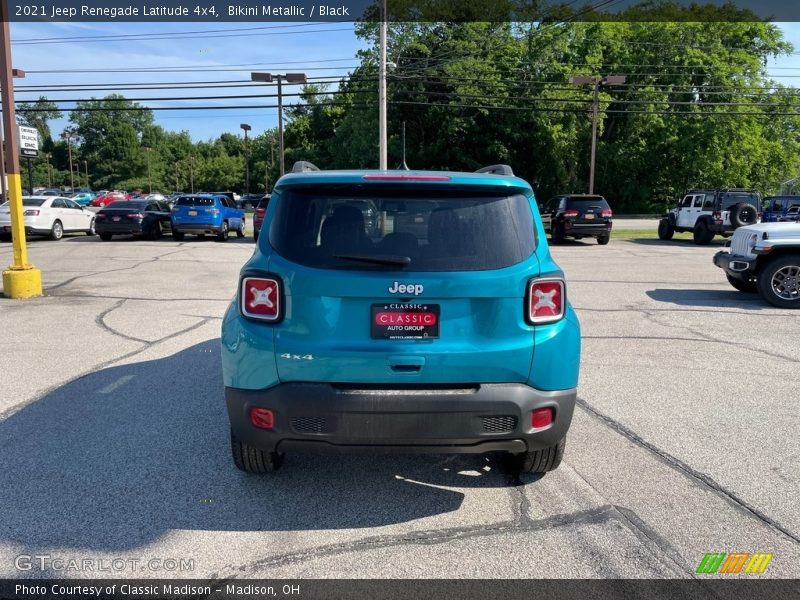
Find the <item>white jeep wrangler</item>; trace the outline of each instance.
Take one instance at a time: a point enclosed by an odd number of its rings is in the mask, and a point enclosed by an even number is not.
[[[761,196],[756,190],[741,188],[724,188],[726,189],[690,190],[679,203],[659,221],[658,233],[660,240],[671,240],[675,232],[692,232],[695,244],[708,245],[716,235],[730,236],[737,228],[758,222],[761,210]]]
[[[794,222],[763,223],[738,228],[733,234],[729,250],[720,251],[713,258],[714,264],[723,269],[731,285],[738,290],[745,292],[758,292],[764,300],[773,305],[782,308],[800,308],[800,221]]]

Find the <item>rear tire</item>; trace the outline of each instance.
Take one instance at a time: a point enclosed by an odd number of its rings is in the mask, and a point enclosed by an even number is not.
[[[234,463],[238,469],[244,472],[254,474],[262,474],[274,472],[279,469],[283,461],[283,455],[275,452],[269,452],[256,448],[245,443],[238,439],[231,429],[231,450]]]
[[[92,236],[96,235],[95,226],[95,219],[92,219],[90,223],[90,228],[85,232],[87,236]]]
[[[726,272],[726,277],[731,286],[741,292],[750,293],[755,293],[758,291],[757,282],[755,281],[744,281],[733,277]]]
[[[254,236],[254,242],[257,242],[259,237],[259,231],[254,231],[253,238]]]
[[[0,242],[11,242],[13,237],[9,234],[7,234],[3,233],[5,234],[0,234]]]
[[[160,239],[162,235],[162,231],[161,226],[159,222],[154,222],[151,226],[148,231],[148,238],[154,241]]]
[[[172,235],[173,239],[176,241],[183,241],[185,237],[184,233],[173,230]]]
[[[244,219],[242,219],[242,220],[239,227],[236,232],[237,236],[237,238],[244,238],[245,234],[246,224]]]
[[[563,458],[565,447],[565,437],[555,445],[544,449],[517,455],[510,455],[509,464],[510,471],[514,474],[527,474],[544,473],[555,470],[560,464]]]
[[[227,241],[229,237],[229,225],[227,221],[223,221],[221,228],[217,236],[217,240],[221,242]]]
[[[658,227],[658,236],[660,240],[664,241],[668,241],[672,239],[675,232],[673,227],[667,219],[660,219]]]
[[[99,236],[102,241],[109,241],[112,239],[113,235],[109,233],[103,233],[99,234]]]
[[[743,202],[741,202],[732,207],[730,211],[730,223],[736,228],[757,223],[758,218],[758,211],[753,205]]]
[[[553,244],[556,245],[563,243],[564,239],[564,235],[562,229],[557,223],[553,223],[551,227],[551,239]]]
[[[708,245],[712,240],[714,236],[714,232],[710,230],[706,221],[704,220],[699,220],[695,225],[693,232],[693,240],[696,245]]]
[[[777,257],[770,261],[763,267],[758,276],[758,291],[763,299],[774,306],[781,308],[800,309],[800,254],[791,254]]]
[[[610,239],[610,233],[608,234],[601,235],[597,237],[597,241],[599,245],[606,245],[609,243]]]
[[[50,236],[49,236],[51,240],[58,241],[62,239],[64,234],[63,226],[59,220],[55,220],[53,224],[51,229]]]

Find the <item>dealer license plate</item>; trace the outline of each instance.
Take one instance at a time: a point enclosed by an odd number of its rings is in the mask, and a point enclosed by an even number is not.
[[[371,339],[435,339],[440,337],[440,304],[422,304],[385,303],[371,305]]]

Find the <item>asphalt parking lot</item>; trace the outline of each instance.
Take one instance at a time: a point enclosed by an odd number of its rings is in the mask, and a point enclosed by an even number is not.
[[[66,559],[193,559],[193,571],[166,571],[142,566],[99,574],[105,577],[691,577],[706,552],[769,552],[775,555],[762,577],[800,577],[800,419],[798,415],[800,314],[768,307],[756,296],[734,291],[710,260],[722,243],[702,248],[685,241],[614,240],[607,246],[576,242],[552,249],[568,276],[569,295],[581,318],[584,337],[580,398],[561,469],[540,479],[513,480],[491,459],[479,457],[289,455],[283,470],[268,478],[243,475],[231,464],[218,349],[220,320],[236,286],[239,267],[253,251],[252,237],[223,244],[210,240],[113,241],[82,236],[29,243],[30,260],[42,270],[46,297],[24,302],[0,298],[0,577],[98,576],[94,570],[60,571],[54,567],[18,570],[20,555],[44,555]],[[0,265],[11,264],[11,244],[0,244]]]

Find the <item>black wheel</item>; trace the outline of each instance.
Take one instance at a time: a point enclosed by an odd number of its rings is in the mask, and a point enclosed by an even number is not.
[[[564,236],[562,228],[556,223],[551,224],[551,240],[554,245],[561,244],[564,240]]]
[[[666,219],[660,219],[658,227],[658,236],[660,240],[667,241],[672,239],[675,232],[673,227],[670,222]]]
[[[185,236],[185,234],[184,233],[173,230],[172,232],[172,236],[175,241],[183,241]]]
[[[739,291],[747,293],[754,293],[758,291],[757,287],[757,283],[755,278],[749,279],[746,281],[732,277],[730,274],[726,273],[727,279],[731,286]]]
[[[103,233],[99,234],[99,236],[102,241],[109,241],[112,239],[113,235],[109,233]]]
[[[791,254],[789,255],[779,256],[768,262],[759,273],[757,281],[758,291],[762,298],[775,307],[800,309],[800,254]]]
[[[0,242],[11,242],[12,238],[11,234],[3,233],[4,234],[0,234]]]
[[[242,219],[242,220],[239,227],[236,232],[238,238],[244,238],[245,236],[245,232],[246,226],[245,219]]]
[[[227,221],[223,221],[221,228],[217,236],[217,240],[223,242],[228,240],[229,236],[229,225]]]
[[[57,241],[63,239],[64,232],[62,223],[58,219],[53,223],[49,237],[53,240]]]
[[[254,237],[254,242],[257,242],[258,240],[259,235],[259,231],[257,230],[255,230],[253,235]]]
[[[92,219],[90,223],[90,229],[85,232],[87,236],[93,236],[96,234],[95,227],[95,219]]]
[[[150,227],[148,231],[148,238],[151,240],[156,240],[160,239],[162,235],[162,231],[160,223],[156,221]]]
[[[269,452],[253,447],[239,440],[231,429],[231,446],[233,461],[237,468],[245,472],[255,474],[263,474],[273,472],[281,467],[283,460],[283,454],[273,452]]]
[[[742,202],[735,205],[731,208],[730,215],[730,222],[736,228],[757,223],[758,211],[753,205]]]
[[[609,243],[610,239],[610,233],[606,233],[597,237],[597,241],[599,245],[606,245]]]
[[[710,230],[706,221],[704,220],[699,220],[695,225],[693,232],[693,239],[695,244],[700,245],[708,245],[714,237],[714,233]]]
[[[565,437],[555,445],[544,449],[517,455],[510,455],[510,459],[508,465],[512,473],[517,474],[523,474],[544,473],[555,470],[560,464],[563,458],[565,447]]]

